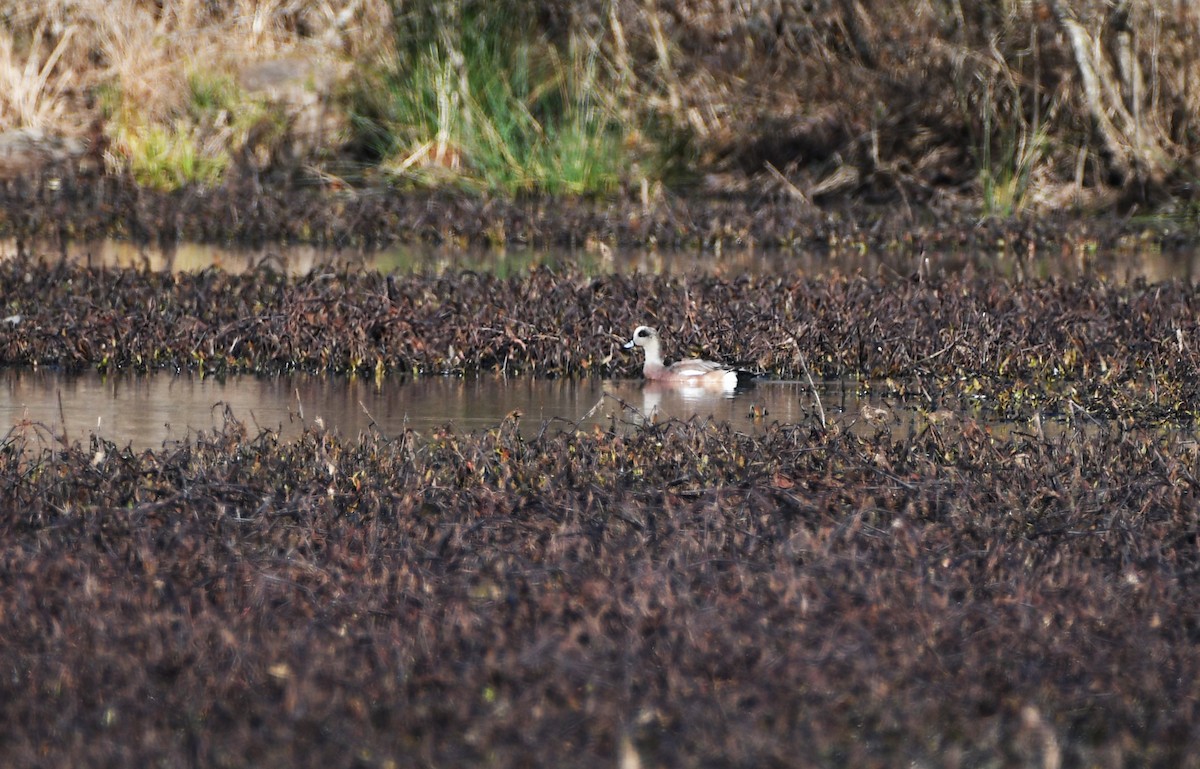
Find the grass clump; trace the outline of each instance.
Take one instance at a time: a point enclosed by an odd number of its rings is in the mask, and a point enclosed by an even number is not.
[[[984,214],[991,216],[1010,217],[1024,213],[1030,204],[1033,190],[1033,175],[1040,161],[1045,156],[1048,138],[1044,130],[1031,135],[1027,134],[1011,137],[1003,144],[998,158],[993,154],[989,145],[985,144],[980,170],[980,182],[982,189],[982,202]]]
[[[71,73],[61,66],[61,60],[70,43],[75,28],[67,27],[53,44],[41,44],[46,32],[46,24],[44,20],[24,39],[7,25],[0,25],[0,131],[15,127],[43,128],[55,123],[68,109],[67,97],[70,86]]]
[[[579,27],[560,32],[551,25],[533,26],[534,4],[518,2],[495,4],[460,2],[419,9],[396,18],[396,49],[370,88],[355,95],[355,124],[369,153],[379,158],[381,171],[403,184],[424,187],[448,185],[483,192],[589,195],[607,193],[638,176],[648,146],[630,110],[624,108],[620,89],[597,40]]]
[[[1020,113],[1019,102],[1011,115],[1000,114],[994,107],[995,100],[990,97],[984,100],[981,132],[975,153],[983,214],[988,216],[1009,217],[1022,214],[1031,205],[1036,186],[1036,176],[1045,163],[1050,150],[1050,137],[1044,125],[1028,122]]]
[[[161,190],[173,190],[192,182],[210,186],[220,181],[228,162],[228,157],[224,153],[206,154],[205,149],[196,132],[180,124],[166,126],[151,124],[120,129],[118,135],[131,172],[139,184]]]
[[[169,191],[191,184],[210,186],[218,184],[231,164],[233,154],[244,148],[256,126],[272,119],[264,101],[249,97],[230,76],[194,71],[187,76],[187,100],[182,106],[158,119],[150,118],[128,102],[117,87],[108,92],[111,130],[114,136],[116,152],[110,159],[114,165],[128,168],[138,183],[152,188]]]

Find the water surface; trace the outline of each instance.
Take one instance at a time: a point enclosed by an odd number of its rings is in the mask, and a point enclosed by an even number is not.
[[[221,379],[190,374],[76,373],[16,368],[0,370],[0,426],[74,441],[87,439],[92,433],[119,444],[148,449],[184,439],[190,432],[220,428],[228,415],[254,428],[278,429],[284,438],[294,437],[307,425],[320,426],[350,437],[371,429],[392,437],[408,429],[425,431],[448,425],[461,432],[492,429],[517,411],[523,433],[530,435],[544,429],[563,430],[634,426],[649,420],[712,418],[744,431],[760,430],[773,421],[794,425],[816,417],[816,399],[810,386],[799,382],[768,381],[736,393],[665,387],[636,380],[555,380],[491,377],[468,379],[450,377],[386,378],[377,381],[326,375],[238,376]],[[854,386],[837,383],[820,386],[822,405],[831,416],[860,409]]]
[[[37,244],[29,250],[46,261],[62,260],[94,267],[147,269],[155,271],[193,272],[215,267],[235,274],[267,265],[293,277],[324,271],[377,271],[389,274],[439,274],[470,270],[508,276],[541,266],[576,269],[588,275],[644,273],[677,275],[698,274],[725,276],[794,273],[816,276],[838,273],[873,275],[954,274],[969,270],[1006,279],[1096,276],[1120,283],[1141,278],[1153,283],[1174,278],[1194,282],[1200,274],[1200,247],[1182,246],[1168,250],[1149,244],[1138,248],[1076,249],[1069,253],[1058,252],[1016,256],[1003,252],[928,252],[919,254],[843,249],[832,255],[816,251],[766,251],[749,248],[720,251],[613,249],[606,246],[568,250],[516,248],[474,249],[403,244],[375,250],[304,245],[276,245],[259,248],[224,247],[210,244],[181,243],[167,248],[112,239],[55,246]],[[16,242],[0,240],[0,260],[18,255]]]

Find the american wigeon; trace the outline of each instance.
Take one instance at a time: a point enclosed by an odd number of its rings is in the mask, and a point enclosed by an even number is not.
[[[632,349],[636,346],[644,348],[645,358],[643,373],[645,378],[652,381],[701,387],[718,387],[729,390],[752,383],[755,375],[751,372],[700,359],[688,359],[666,366],[662,357],[658,332],[653,328],[643,325],[636,328],[631,339],[624,345],[624,349]]]

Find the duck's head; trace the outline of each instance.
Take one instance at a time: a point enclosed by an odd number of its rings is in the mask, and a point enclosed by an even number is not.
[[[624,349],[632,349],[636,346],[645,347],[658,343],[658,334],[656,330],[648,326],[643,325],[638,327],[634,330],[632,338],[624,345]]]

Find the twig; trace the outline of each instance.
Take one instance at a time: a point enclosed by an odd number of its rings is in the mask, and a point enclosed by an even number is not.
[[[785,331],[791,339],[792,345],[812,392],[817,405],[819,418],[821,423],[822,429],[827,429],[827,423],[825,413],[818,389],[807,366],[806,360],[800,348],[797,335],[789,331]]]
[[[359,403],[360,408],[370,421],[368,427],[371,429],[377,428],[378,424],[376,420],[360,398]]]
[[[813,205],[810,199],[796,186],[791,182],[771,163],[768,160],[765,164],[767,171],[778,181],[783,185],[785,191],[793,198],[801,202],[810,207]]]
[[[69,440],[62,398],[62,393],[61,389],[57,389],[57,396],[60,422],[62,431],[61,443],[65,447],[69,447]]]
[[[583,416],[579,421],[582,422],[587,420],[592,417],[601,406],[607,396],[607,394],[602,393],[601,397]]]
[[[820,422],[823,430],[827,428],[826,418],[821,399],[818,389],[808,369],[803,353],[800,352],[797,344],[797,351],[802,369],[806,377],[812,391],[817,406]]]

